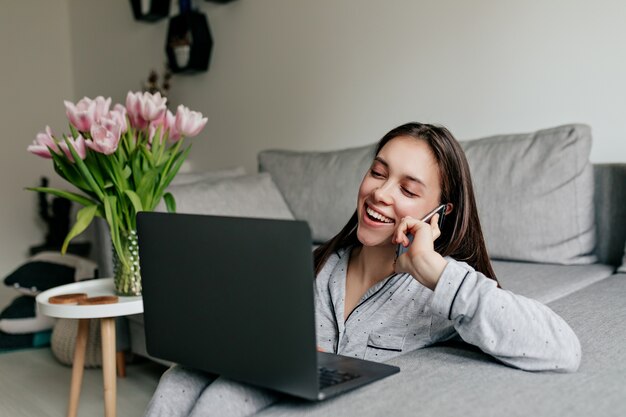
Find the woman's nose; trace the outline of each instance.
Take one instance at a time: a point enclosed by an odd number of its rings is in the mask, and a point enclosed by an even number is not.
[[[388,183],[383,184],[374,190],[373,195],[373,196],[375,200],[384,204],[391,204],[392,201],[391,196],[390,188]]]

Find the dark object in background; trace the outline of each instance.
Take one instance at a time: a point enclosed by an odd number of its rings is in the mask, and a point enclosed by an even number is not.
[[[155,22],[165,18],[169,15],[170,9],[170,0],[149,0],[149,5],[146,10],[142,10],[142,4],[146,0],[130,0],[132,10],[135,19],[148,22]]]
[[[38,197],[39,207],[39,215],[46,224],[47,228],[44,243],[30,248],[30,256],[45,251],[60,251],[70,228],[70,215],[72,203],[68,200],[63,198],[57,197],[52,198],[52,203],[49,203],[47,194],[43,193],[39,193]],[[88,257],[92,245],[88,242],[81,243],[71,243],[68,247],[67,252],[81,256]],[[50,181],[45,177],[41,177],[41,187],[47,187]]]
[[[165,48],[169,66],[173,73],[206,71],[208,69],[210,56],[212,51],[213,43],[207,18],[204,14],[197,11],[190,10],[179,15],[172,17],[169,22]]]
[[[23,293],[34,295],[51,288],[62,285],[71,283],[75,281],[75,268],[65,265],[42,261],[32,261],[24,264],[19,267],[4,279],[5,286],[13,287]]]
[[[159,74],[155,69],[151,70],[146,82],[143,87],[142,91],[152,93],[150,94],[160,93],[162,97],[166,97],[169,91],[171,85],[171,81],[172,73],[166,62],[164,66],[161,85],[159,82]]]

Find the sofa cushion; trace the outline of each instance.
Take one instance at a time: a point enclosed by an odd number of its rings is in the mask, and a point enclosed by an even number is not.
[[[170,186],[168,190],[176,198],[177,213],[221,215],[240,217],[256,217],[280,219],[293,219],[293,216],[268,173],[250,175],[197,182],[188,184]],[[165,206],[162,201],[155,211],[165,211]]]
[[[242,176],[246,174],[245,168],[241,167],[236,167],[232,168],[229,168],[218,170],[178,173],[173,179],[169,186],[189,184],[201,181],[214,180]]]
[[[358,188],[365,173],[369,167],[374,156],[375,145],[328,152],[301,152],[278,150],[261,151],[258,156],[259,170],[270,173],[296,219],[308,221],[313,238],[316,243],[324,242],[338,233],[356,209]]]
[[[618,271],[621,272],[626,272],[626,248],[625,246],[625,251],[621,266],[619,267]]]
[[[514,293],[538,300],[543,303],[548,303],[561,298],[611,276],[614,270],[613,266],[600,264],[584,265],[565,265],[543,264],[503,261],[493,261],[493,266],[497,277],[503,289],[512,291]]]
[[[45,251],[37,254],[30,258],[29,260],[7,276],[4,280],[5,285],[15,288],[19,292],[27,295],[34,296],[41,292],[54,287],[89,278],[93,278],[98,276],[97,264],[90,260],[77,256],[69,254],[63,255],[59,252]]]
[[[36,302],[35,297],[24,295],[14,299],[0,314],[0,331],[9,334],[21,334],[34,333],[52,329],[56,319],[41,314],[36,307]]]
[[[500,135],[477,140],[462,142],[471,170],[482,225],[491,258],[562,264],[589,264],[598,260],[594,254],[596,233],[594,211],[594,188],[593,168],[589,161],[591,142],[590,127],[583,125],[566,125],[525,134]]]

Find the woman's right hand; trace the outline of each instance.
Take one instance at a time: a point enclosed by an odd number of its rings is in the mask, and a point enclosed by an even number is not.
[[[435,214],[428,223],[408,216],[402,219],[397,226],[392,239],[392,243],[397,244],[402,244],[408,248],[406,253],[399,256],[395,263],[395,271],[398,273],[408,273],[414,277],[420,283],[433,291],[446,265],[447,261],[434,250],[434,241],[442,234],[438,226],[439,214]],[[411,234],[414,236],[411,244],[409,241],[407,234]]]

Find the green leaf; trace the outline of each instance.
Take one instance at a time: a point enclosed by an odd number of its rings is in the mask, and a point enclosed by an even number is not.
[[[64,155],[62,156],[55,153],[51,151],[51,155],[54,162],[54,168],[57,173],[63,178],[72,184],[82,189],[87,191],[91,191],[91,189],[87,183],[86,183],[75,165],[70,162]]]
[[[83,232],[89,225],[93,219],[94,216],[98,210],[98,205],[90,205],[92,206],[87,206],[81,209],[77,212],[77,218],[76,222],[72,228],[69,232],[64,241],[61,251],[62,254],[65,254],[70,241],[76,236]]]
[[[65,135],[64,139],[75,161],[75,163],[78,167],[83,177],[87,182],[94,193],[103,201],[105,195],[102,190],[96,182],[85,163],[78,155],[76,151],[71,143]]]
[[[176,213],[176,202],[174,197],[171,193],[167,192],[163,196],[167,210],[170,213]]]
[[[120,237],[120,226],[116,211],[115,212],[116,202],[116,197],[107,195],[103,200],[105,212],[105,217],[109,226],[111,237],[112,242],[114,247],[119,256],[118,257],[125,266],[130,267],[127,263],[126,257],[123,254],[123,250]]]
[[[168,166],[164,169],[163,174],[164,176],[162,177],[159,185],[160,189],[165,189],[173,179],[178,172],[188,155],[192,147],[190,146],[182,152],[175,155],[170,161],[173,162],[173,166]]]
[[[154,209],[153,204],[153,199],[159,198],[154,193],[154,188],[155,184],[158,174],[156,170],[152,169],[146,173],[140,180],[136,190],[137,194],[140,196],[144,209],[148,211],[152,211]]]
[[[31,187],[26,190],[47,193],[59,197],[69,199],[67,200],[73,201],[80,204],[84,206],[90,206],[98,203],[84,196],[75,193],[53,188],[45,187]]]
[[[125,178],[127,181],[130,176],[131,176],[132,172],[131,168],[127,165],[125,165],[123,171],[122,170],[123,178]]]
[[[134,191],[126,189],[125,192],[126,196],[128,197],[134,208],[136,214],[137,213],[143,211],[143,207],[141,201],[139,197]]]
[[[72,137],[75,139],[79,134],[78,130],[70,123],[69,126],[69,128],[72,134]]]

